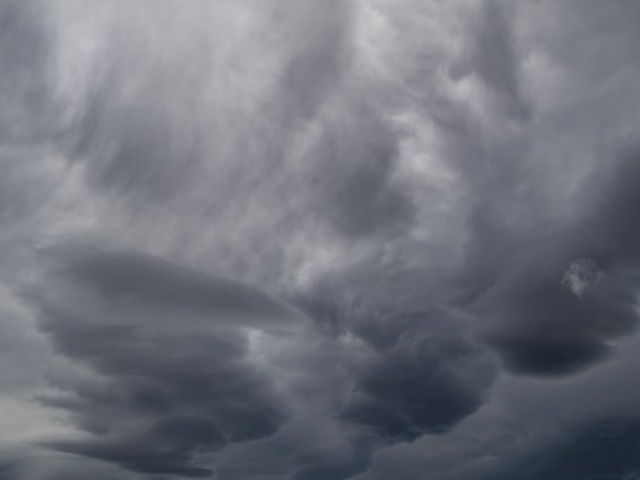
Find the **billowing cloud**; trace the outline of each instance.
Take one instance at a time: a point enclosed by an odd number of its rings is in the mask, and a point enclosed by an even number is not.
[[[57,352],[87,368],[92,376],[84,379],[60,379],[59,392],[42,397],[40,401],[46,405],[68,411],[71,421],[87,434],[86,438],[53,440],[44,443],[56,450],[111,462],[136,472],[200,477],[210,475],[210,469],[190,465],[192,458],[202,451],[216,451],[231,443],[272,435],[287,417],[287,412],[258,372],[245,362],[248,341],[242,326],[263,324],[267,328],[275,319],[285,323],[303,319],[257,290],[234,282],[208,277],[154,258],[132,253],[93,252],[88,254],[76,254],[69,264],[59,268],[39,290],[35,287],[30,295],[40,304],[40,322]]]
[[[392,343],[388,346],[383,346],[372,361],[364,366],[356,388],[342,413],[343,419],[369,426],[373,431],[391,440],[415,439],[425,433],[436,433],[447,431],[460,421],[477,410],[484,402],[486,393],[496,375],[493,363],[479,348],[442,325],[447,319],[436,318],[443,312],[408,315],[408,322],[400,317],[387,318],[387,330],[380,335]],[[396,340],[392,331],[400,322],[404,323],[398,330]]]
[[[639,83],[640,9],[628,2],[570,1],[276,0],[142,0],[128,3],[91,0],[7,1],[0,6],[0,402],[0,476],[25,480],[54,480],[60,478],[318,480],[539,478],[636,475],[635,446],[640,391],[635,387],[640,259]]]

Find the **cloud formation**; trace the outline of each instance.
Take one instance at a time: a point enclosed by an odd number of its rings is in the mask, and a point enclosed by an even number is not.
[[[39,302],[42,327],[57,352],[86,366],[96,378],[68,379],[58,395],[49,395],[40,399],[46,405],[68,411],[72,422],[89,434],[89,438],[50,441],[45,443],[56,450],[108,461],[137,472],[197,477],[210,476],[211,470],[190,465],[192,458],[201,451],[216,451],[231,443],[264,437],[274,433],[288,415],[259,374],[244,362],[248,339],[241,335],[243,325],[262,324],[267,328],[273,317],[285,323],[293,313],[259,291],[235,283],[197,275],[192,271],[143,255],[115,253],[94,253],[87,256],[76,255],[71,265],[59,269],[55,277],[49,280]]]
[[[312,480],[437,479],[632,477],[640,470],[636,449],[640,391],[635,385],[640,269],[640,144],[638,140],[640,9],[628,2],[554,1],[290,0],[141,0],[128,4],[93,0],[5,1],[0,8],[0,287],[0,405],[8,414],[0,421],[0,477],[13,480],[54,480],[59,478]]]

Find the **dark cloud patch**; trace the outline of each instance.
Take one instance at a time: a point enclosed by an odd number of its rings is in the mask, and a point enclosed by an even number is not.
[[[487,341],[503,355],[510,369],[524,373],[553,375],[578,371],[606,357],[609,350],[608,341],[633,330],[637,322],[633,284],[626,283],[624,278],[616,278],[616,272],[612,272],[595,285],[591,285],[584,294],[578,296],[562,283],[563,271],[555,269],[538,276],[533,265],[524,265],[532,276],[528,278],[524,272],[522,278],[505,287],[506,291],[491,293],[483,300],[492,304],[487,314],[499,319],[499,327],[491,328],[486,337]]]
[[[497,335],[487,340],[488,344],[497,350],[505,362],[505,367],[513,373],[540,375],[561,375],[579,372],[609,357],[612,348],[602,342],[568,339],[538,338],[526,335],[510,337],[501,335]]]
[[[404,284],[411,276],[391,279],[379,279],[373,288],[359,290],[349,283],[354,279],[319,286],[312,296],[295,300],[324,334],[337,339],[353,338],[350,349],[356,350],[353,369],[354,387],[348,394],[338,416],[340,420],[348,425],[357,426],[388,444],[405,441],[412,441],[425,434],[444,434],[484,405],[497,375],[497,366],[491,354],[465,336],[465,321],[457,311],[443,307],[403,312],[402,305],[419,304],[416,293],[412,294],[405,291],[392,299],[381,295]]]
[[[233,313],[286,315],[288,311],[258,291],[229,281],[215,280],[158,259],[132,254],[111,255],[95,253],[88,257],[81,255],[41,286],[50,294],[40,305],[40,323],[59,354],[88,368],[96,374],[95,378],[82,381],[69,380],[59,386],[61,394],[41,397],[42,404],[66,410],[72,423],[91,436],[82,440],[57,440],[45,443],[49,448],[111,462],[137,472],[191,476],[209,476],[210,470],[191,463],[198,454],[219,450],[230,444],[268,436],[274,433],[287,417],[287,412],[271,391],[267,381],[246,361],[247,339],[235,326],[220,327],[217,317]],[[194,304],[198,313],[197,320],[182,321],[187,304]],[[65,282],[74,296],[52,295]],[[131,294],[129,307],[123,306],[117,298],[126,291]],[[173,323],[162,321],[168,310]],[[167,306],[167,299],[180,308],[172,309]],[[133,325],[137,315],[145,320]],[[128,307],[130,315],[128,319],[123,318]]]
[[[531,458],[520,461],[517,465],[505,472],[498,474],[494,473],[491,478],[520,478],[533,480],[554,479],[575,479],[598,478],[615,480],[620,479],[635,479],[640,472],[640,458],[638,454],[638,446],[640,442],[640,422],[637,417],[617,416],[600,419],[590,419],[587,424],[568,430],[563,439],[552,442],[551,446],[541,447]]]
[[[611,342],[635,330],[639,318],[636,310],[639,264],[636,238],[637,212],[635,206],[639,182],[636,155],[625,153],[615,161],[613,169],[607,172],[597,172],[595,182],[604,183],[604,188],[594,190],[593,206],[566,228],[557,228],[555,233],[541,237],[532,245],[525,245],[514,258],[474,304],[489,318],[490,325],[484,339],[500,353],[507,367],[514,372],[539,375],[561,375],[580,371],[608,357],[612,350]]]
[[[442,325],[447,319],[434,319],[428,314],[406,316],[394,316],[388,320],[388,333],[381,335],[380,329],[371,336],[379,351],[374,360],[365,368],[357,382],[357,389],[342,414],[344,420],[368,426],[375,432],[392,441],[412,440],[426,433],[442,433],[450,429],[463,419],[476,411],[485,401],[487,392],[495,377],[495,368],[491,360],[482,350],[465,339],[451,327]],[[387,338],[383,343],[380,338]]]
[[[612,478],[637,475],[640,468],[640,460],[638,456],[638,445],[640,441],[640,421],[636,418],[610,418],[600,421],[595,421],[572,439],[567,446],[559,450],[538,474],[538,478],[576,478],[600,475],[604,477],[608,475]]]
[[[7,480],[11,480],[19,478],[18,475],[19,467],[15,461],[0,462],[0,477]]]

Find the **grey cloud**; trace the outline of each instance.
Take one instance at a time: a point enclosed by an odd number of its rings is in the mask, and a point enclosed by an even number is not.
[[[624,265],[628,262],[633,262],[638,260],[637,241],[640,232],[638,228],[638,213],[635,205],[638,198],[638,186],[640,182],[640,169],[638,160],[640,159],[640,146],[635,142],[629,144],[623,144],[608,157],[613,168],[596,173],[603,176],[592,180],[594,184],[605,183],[604,195],[600,198],[596,198],[593,214],[589,216],[592,240],[603,252],[607,259],[615,264]]]
[[[127,206],[122,213],[136,223],[162,204],[175,218],[180,229],[201,232],[203,216],[208,218],[217,243],[229,243],[228,250],[249,250],[234,253],[234,272],[242,268],[242,254],[252,255],[259,249],[253,270],[272,257],[275,261],[264,269],[280,268],[289,258],[281,252],[303,235],[325,224],[351,239],[382,233],[398,234],[411,224],[415,209],[406,187],[394,177],[398,166],[400,135],[358,86],[348,82],[354,68],[353,7],[344,4],[301,2],[278,0],[256,10],[265,14],[248,32],[264,42],[254,43],[253,36],[238,38],[238,50],[254,46],[257,52],[234,60],[232,65],[218,65],[216,56],[235,55],[233,46],[210,44],[206,26],[200,25],[191,33],[211,56],[204,60],[194,45],[177,40],[161,52],[133,35],[137,48],[130,54],[111,55],[119,44],[118,30],[136,29],[132,21],[117,14],[106,36],[109,47],[104,60],[108,65],[80,107],[77,124],[67,130],[67,154],[85,167],[88,180],[119,206]],[[208,92],[228,88],[239,100],[237,105]],[[264,89],[256,87],[253,71],[275,76],[264,79]],[[251,216],[240,213],[266,210],[258,221],[245,225]],[[172,38],[182,33],[179,22],[166,33]],[[227,83],[239,70],[247,73],[234,84]],[[190,66],[175,70],[176,58]],[[235,19],[229,23],[230,35],[235,35]],[[155,26],[148,35],[161,35]],[[203,17],[212,13],[202,8]]]
[[[504,2],[490,0],[482,1],[479,13],[472,19],[470,27],[473,33],[469,41],[468,51],[464,55],[453,67],[451,73],[456,79],[474,72],[486,85],[502,104],[507,114],[519,120],[527,120],[531,115],[531,107],[526,99],[520,80],[520,66],[521,60],[518,54],[512,30],[513,16],[512,9],[506,7]]]
[[[290,34],[300,42],[285,69],[281,86],[281,107],[285,116],[291,121],[311,120],[316,116],[343,80],[344,74],[348,71],[353,55],[351,43],[349,21],[355,18],[352,5],[333,1],[328,3],[329,7],[312,2],[306,2],[301,10],[299,5],[293,8],[293,2],[282,2],[282,6],[273,13],[274,18],[279,15],[295,17],[300,23],[293,24]]]
[[[201,3],[188,10],[181,9],[175,2],[164,2],[165,11],[196,20],[189,31],[194,41],[185,44],[181,36],[186,33],[184,23],[167,21],[166,13],[158,13],[158,23],[168,22],[167,31],[156,26],[139,35],[135,8],[130,18],[114,9],[114,22],[105,34],[109,49],[104,60],[109,66],[90,90],[76,129],[69,131],[67,142],[72,156],[86,162],[94,185],[130,200],[136,209],[152,207],[159,201],[179,207],[188,189],[206,190],[209,199],[198,205],[216,213],[235,201],[243,202],[255,195],[248,175],[264,179],[272,168],[287,168],[286,157],[296,134],[304,131],[307,122],[314,120],[340,83],[342,75],[349,67],[349,7],[336,1],[323,4],[277,0],[262,5],[249,0],[238,4],[237,9],[255,9],[260,16],[243,31],[244,26],[236,17],[225,23],[218,15],[233,15],[236,9],[222,4],[219,12]],[[212,43],[209,27],[202,19],[207,17],[227,34],[236,36],[237,47],[226,42]],[[239,99],[237,104],[229,103],[229,98],[205,93],[228,88]],[[136,46],[125,55],[119,32],[125,32]],[[164,50],[158,50],[153,43],[145,43],[145,35],[166,42]],[[262,74],[279,76],[276,83],[272,78],[249,78]],[[175,69],[174,61],[185,62],[185,69]],[[236,179],[233,188],[221,177]],[[230,64],[221,64],[217,55],[224,59],[229,56]],[[252,91],[263,79],[266,85],[264,92],[261,86]],[[238,77],[238,82],[229,84],[229,79]],[[167,43],[165,34],[174,40]]]
[[[51,74],[48,65],[48,60],[50,53],[50,31],[46,22],[38,13],[40,6],[39,2],[27,1],[28,2],[6,1],[0,8],[0,62],[4,72],[0,81],[0,140],[2,144],[27,145],[41,141],[55,130],[52,124],[55,112],[48,80]]]
[[[374,298],[361,297],[347,302],[330,289],[323,290],[320,297],[303,299],[299,302],[323,333],[332,336],[352,335],[367,345],[368,354],[354,366],[355,388],[349,394],[339,416],[345,422],[363,427],[386,442],[411,441],[427,433],[442,434],[479,409],[488,398],[490,389],[496,377],[497,371],[494,361],[483,349],[464,336],[464,324],[451,312],[441,308],[428,311],[403,312],[396,306],[379,306]]]
[[[90,478],[98,480],[116,479],[130,480],[136,477],[114,466],[104,463],[89,462],[82,458],[60,453],[45,452],[29,447],[23,446],[18,454],[12,453],[12,459],[3,464],[0,470],[3,479],[53,480]]]
[[[577,141],[592,146],[596,159],[586,157],[580,168],[572,158],[570,171],[583,178],[577,191],[570,188],[571,182],[565,171],[541,156],[536,135],[545,134],[546,112],[541,112],[515,127],[477,126],[472,112],[449,108],[440,124],[447,141],[447,154],[467,183],[470,206],[466,230],[468,237],[464,253],[464,263],[454,282],[452,300],[481,314],[488,324],[485,340],[499,353],[508,369],[521,374],[558,375],[577,372],[609,357],[614,350],[613,345],[620,337],[633,331],[637,323],[635,308],[637,282],[634,226],[636,222],[633,206],[637,180],[635,147],[626,140],[599,139],[594,132],[589,138],[578,137]],[[589,290],[584,298],[578,299],[560,283],[569,265],[579,258],[592,258],[605,271],[605,280]],[[536,184],[535,171],[541,167],[545,172],[556,171],[567,186],[566,193],[551,180],[546,184]],[[516,71],[524,66],[512,58],[504,63],[513,67],[513,78],[517,78]],[[570,122],[581,123],[579,113],[569,108]],[[605,18],[621,20],[614,8]],[[502,22],[490,15],[483,22]],[[492,10],[498,7],[498,2],[484,5]],[[500,39],[507,42],[508,33],[502,32]],[[491,72],[498,74],[499,68],[491,68]],[[487,47],[480,41],[476,48]]]
[[[508,367],[516,372],[547,375],[572,373],[608,357],[612,349],[611,343],[620,337],[635,330],[638,320],[636,305],[638,270],[635,236],[636,213],[633,206],[638,179],[635,156],[625,153],[614,160],[612,173],[597,173],[593,181],[605,186],[595,191],[593,205],[567,228],[559,228],[551,235],[540,238],[539,243],[528,247],[529,253],[511,262],[502,275],[475,304],[486,316],[491,318],[486,339],[504,358]],[[602,272],[602,278],[588,287],[583,295],[577,296],[561,280],[573,261],[581,258],[590,258]]]
[[[18,478],[16,471],[17,471],[16,462],[11,460],[9,461],[0,463],[0,475],[8,480],[12,480],[13,479]]]
[[[296,480],[311,480],[328,479],[336,480],[348,478],[366,469],[375,443],[373,439],[358,431],[350,431],[338,425],[332,425],[328,419],[322,419],[329,426],[320,426],[313,420],[282,432],[275,440],[274,448],[292,451],[291,479]],[[310,439],[306,429],[315,426],[316,438]],[[297,442],[301,440],[305,443],[298,445]]]
[[[39,15],[40,2],[28,2],[6,1],[0,7],[0,63],[3,73],[0,79],[0,163],[3,173],[0,183],[0,221],[5,227],[2,242],[8,245],[22,239],[38,227],[33,222],[34,216],[38,215],[52,194],[53,187],[49,182],[47,166],[42,157],[51,154],[46,144],[53,139],[58,128],[55,115],[56,105],[52,96],[50,55],[51,51],[51,29],[47,21]]]
[[[322,188],[318,195],[325,198],[326,212],[330,222],[338,231],[355,238],[367,236],[381,232],[402,230],[411,222],[415,209],[411,199],[402,189],[402,185],[393,183],[393,174],[397,163],[399,134],[382,120],[377,112],[365,106],[355,106],[345,119],[328,124],[318,143],[318,172],[313,176]]]
[[[239,444],[224,451],[218,467],[219,476],[231,480],[249,478],[283,478],[301,480],[324,478],[329,479],[339,479],[350,478],[366,469],[378,441],[368,433],[347,426],[343,426],[326,416],[317,415],[312,417],[305,416],[287,425],[271,438],[244,444]]]
[[[3,350],[1,402],[31,407],[44,417],[14,421],[37,454],[1,456],[0,475],[27,479],[212,477],[263,480],[374,478],[544,478],[635,474],[630,445],[636,442],[636,406],[625,412],[626,434],[605,440],[594,434],[593,419],[615,416],[617,403],[596,391],[629,392],[632,363],[623,353],[637,327],[639,188],[637,133],[638,9],[623,2],[466,2],[298,0],[142,1],[130,5],[70,0],[65,2],[9,1],[0,6],[0,166],[0,280]],[[568,268],[586,258],[596,273],[567,282]],[[78,238],[92,245],[118,245],[120,249],[78,248]],[[593,398],[593,409],[580,412],[583,398]],[[522,408],[509,397],[522,388]]]
[[[437,326],[439,319],[434,322],[430,315],[413,315],[412,322],[399,332],[397,340],[390,347],[382,349],[378,357],[366,368],[358,382],[358,387],[342,415],[344,419],[371,427],[377,433],[391,440],[412,440],[428,432],[433,433],[445,432],[469,415],[473,414],[485,401],[487,392],[495,377],[495,368],[490,358],[480,349],[457,334]],[[402,321],[402,316],[389,319],[390,324]],[[391,324],[392,329],[399,328]]]
[[[210,478],[214,472],[210,469],[187,466],[190,458],[181,452],[160,450],[150,453],[149,445],[139,448],[141,442],[148,443],[145,437],[131,441],[121,440],[116,444],[101,444],[96,442],[88,441],[82,443],[61,441],[51,442],[46,445],[58,451],[74,454],[114,463],[134,472],[149,474],[176,475],[180,477],[199,478],[203,477]],[[208,445],[206,442],[199,445]],[[192,436],[192,432],[188,433]]]
[[[633,417],[616,416],[600,419],[592,419],[585,424],[567,431],[562,439],[555,441],[550,445],[541,448],[506,471],[493,473],[491,477],[482,478],[524,478],[533,480],[575,478],[600,478],[607,479],[636,478],[640,470],[640,462],[638,458],[638,442],[640,438],[640,426],[637,418]]]
[[[491,293],[479,302],[493,304],[486,308],[486,315],[493,317],[496,327],[489,327],[485,339],[501,353],[512,370],[535,374],[560,374],[578,371],[592,363],[606,357],[610,349],[609,342],[622,334],[632,332],[638,321],[634,306],[635,300],[633,292],[635,282],[615,277],[617,272],[612,272],[607,280],[591,287],[583,297],[578,297],[561,283],[562,273],[561,265],[539,276],[532,272],[530,277],[526,276],[506,287],[507,291]]]
[[[186,313],[190,311],[215,321],[266,327],[296,323],[302,324],[305,320],[301,313],[267,295],[259,289],[231,280],[219,278],[173,264],[156,257],[132,252],[91,252],[90,248],[88,252],[76,251],[68,252],[69,260],[63,263],[55,272],[71,281],[71,289],[80,284],[89,291],[97,294],[99,298],[108,299],[111,310],[122,303],[129,307],[139,304],[143,308],[148,308]]]
[[[49,298],[40,302],[40,321],[58,353],[91,369],[98,376],[87,381],[66,380],[58,386],[61,392],[40,397],[42,404],[68,411],[71,422],[90,436],[86,440],[64,439],[48,441],[45,445],[56,450],[112,462],[132,471],[208,477],[210,469],[190,464],[197,453],[220,450],[231,443],[272,435],[287,417],[287,411],[271,391],[267,381],[245,361],[247,341],[237,330],[241,324],[229,324],[224,317],[287,316],[292,312],[257,290],[230,281],[213,279],[151,257],[132,254],[94,253],[88,256],[80,254],[66,269],[61,269],[39,288],[49,291]],[[196,309],[198,321],[185,320],[185,304]],[[51,295],[51,291],[70,287],[72,295]],[[129,296],[121,301],[129,306],[118,305],[118,296],[126,292]],[[171,324],[161,321],[167,314],[175,319]],[[141,324],[130,323],[137,315],[145,320]],[[114,302],[105,306],[99,301],[105,297]],[[124,316],[128,310],[134,314],[127,320]],[[226,330],[217,323],[221,317]],[[85,293],[93,302],[81,298]]]
[[[535,334],[528,333],[514,336],[498,335],[488,338],[487,343],[499,352],[508,370],[514,373],[534,375],[549,376],[570,374],[579,372],[611,356],[611,347],[605,343],[594,341],[575,339],[536,338]]]

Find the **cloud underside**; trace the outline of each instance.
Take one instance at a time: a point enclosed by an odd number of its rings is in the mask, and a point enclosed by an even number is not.
[[[0,406],[9,413],[0,422],[0,477],[12,480],[194,478],[297,480],[447,479],[633,477],[640,472],[637,451],[640,392],[631,376],[636,363],[640,261],[639,29],[640,9],[628,2],[558,2],[369,0],[355,2],[302,0],[139,1],[129,5],[92,1],[7,0],[0,7],[0,379]]]

